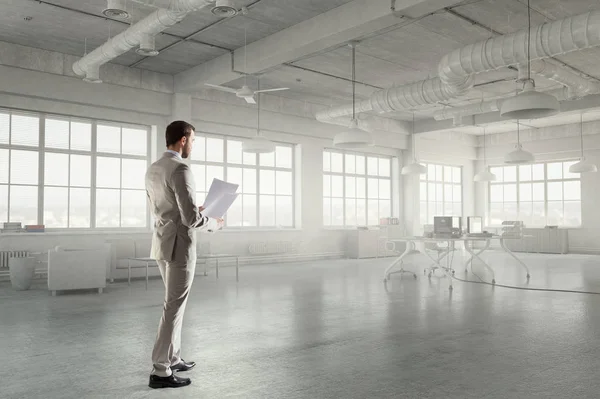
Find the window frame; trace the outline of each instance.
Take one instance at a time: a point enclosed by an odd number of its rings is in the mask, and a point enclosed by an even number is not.
[[[463,218],[464,210],[464,188],[463,165],[454,165],[441,163],[425,162],[421,162],[427,169],[427,173],[420,175],[418,189],[421,194],[421,184],[425,183],[426,194],[427,196],[425,200],[419,195],[419,216],[420,222],[424,222],[421,217],[422,213],[421,207],[424,202],[425,204],[426,224],[433,224],[433,216],[450,216]],[[441,206],[443,211],[441,214],[435,211],[433,215],[429,215],[429,205],[430,201],[429,197],[429,184],[440,185],[442,186],[442,195]],[[460,187],[460,214],[458,215],[454,214],[454,204],[458,202],[453,200],[449,201],[446,201],[446,194],[445,185],[450,185],[454,188],[456,186]],[[429,168],[430,166],[442,168],[442,180],[437,180],[437,172],[436,175],[436,180],[429,180]],[[459,169],[460,182],[458,184],[454,181],[452,175],[450,180],[446,180],[446,168]],[[451,215],[447,215],[445,211],[447,203],[452,204],[453,211]],[[431,201],[436,204],[440,202],[436,198]]]

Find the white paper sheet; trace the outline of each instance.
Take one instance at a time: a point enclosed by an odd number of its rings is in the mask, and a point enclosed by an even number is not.
[[[203,210],[202,215],[213,218],[222,218],[227,212],[230,207],[238,196],[238,193],[224,193],[219,200],[214,202]]]
[[[238,196],[236,192],[239,186],[239,185],[226,182],[215,178],[212,183],[203,205],[205,209],[202,211],[202,215],[213,218],[222,218]]]

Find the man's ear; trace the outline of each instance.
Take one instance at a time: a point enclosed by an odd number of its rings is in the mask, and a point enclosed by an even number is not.
[[[184,135],[181,140],[182,147],[183,146],[185,146],[187,142],[188,138],[188,137]]]

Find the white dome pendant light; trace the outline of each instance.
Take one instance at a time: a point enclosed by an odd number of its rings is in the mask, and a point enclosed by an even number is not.
[[[581,147],[581,156],[580,161],[570,166],[569,171],[571,173],[593,173],[598,171],[597,167],[595,164],[585,160],[583,146],[583,112],[581,115],[580,139]]]
[[[356,44],[357,43],[353,42],[349,44],[352,49],[352,80],[353,102],[353,117],[348,130],[340,133],[335,136],[333,141],[334,147],[345,149],[353,149],[366,147],[374,145],[371,135],[367,132],[359,128],[357,118],[356,120],[355,99],[355,76]]]
[[[535,159],[533,154],[527,151],[523,150],[522,146],[520,142],[520,124],[517,119],[517,138],[518,142],[515,146],[515,150],[509,153],[505,157],[505,164],[524,164],[533,163]]]
[[[401,171],[401,175],[419,175],[427,173],[427,168],[423,165],[417,162],[416,155],[416,148],[414,128],[415,124],[415,117],[413,111],[412,120],[412,131],[411,138],[413,161],[411,164],[404,166]]]
[[[483,151],[484,171],[480,172],[474,176],[474,182],[487,182],[496,181],[496,175],[491,172],[488,167],[486,157],[486,130],[484,126],[483,140],[484,142]]]
[[[525,82],[523,91],[515,96],[504,101],[502,103],[500,112],[501,116],[517,119],[533,119],[546,117],[557,114],[560,110],[560,104],[555,96],[535,91],[535,82],[531,77],[531,56],[530,52],[531,44],[531,13],[530,0],[527,1],[528,12],[527,55],[527,78]]]
[[[256,136],[249,140],[243,141],[242,148],[243,152],[247,153],[262,154],[271,153],[275,151],[275,144],[269,140],[264,137],[260,136],[260,101],[261,93],[257,93],[257,106],[258,110],[257,123],[257,129]],[[260,80],[258,80],[258,90],[260,90]]]

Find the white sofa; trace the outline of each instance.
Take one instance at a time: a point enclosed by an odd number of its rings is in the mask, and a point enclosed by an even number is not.
[[[103,245],[97,248],[81,249],[73,249],[61,247],[56,247],[48,252],[48,287],[54,297],[57,291],[81,289],[97,289],[100,294],[106,286],[107,267],[110,265],[110,245]]]

